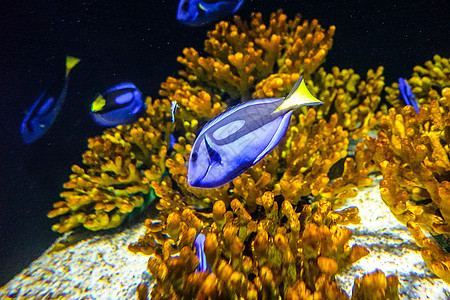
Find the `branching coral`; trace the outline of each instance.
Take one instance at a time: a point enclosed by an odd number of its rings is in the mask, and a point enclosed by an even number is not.
[[[235,25],[224,21],[217,24],[214,30],[208,32],[208,38],[205,42],[205,50],[209,57],[202,57],[193,47],[183,50],[183,56],[177,59],[187,68],[179,73],[190,82],[209,89],[213,88],[218,93],[226,92],[231,98],[249,99],[253,88],[261,80],[274,73],[301,73],[306,75],[310,74],[323,63],[326,55],[332,45],[332,38],[336,29],[333,25],[325,32],[315,19],[311,22],[305,21],[301,24],[299,14],[292,20],[288,20],[286,15],[280,10],[270,16],[270,25],[263,24],[261,13],[253,13],[250,25],[242,21],[239,17],[235,17]]]
[[[338,197],[343,201],[356,193],[355,187],[361,185],[353,180],[341,181],[336,188],[326,186],[329,181],[327,173],[333,164],[346,155],[347,133],[337,125],[335,116],[328,124],[325,120],[314,126],[314,111],[308,113],[308,125],[304,115],[289,130],[285,149],[276,150],[248,172],[239,177],[230,185],[214,190],[192,189],[186,182],[186,162],[199,125],[224,110],[227,106],[215,92],[225,91],[230,95],[238,94],[245,98],[257,82],[276,71],[283,78],[287,76],[292,80],[299,78],[299,71],[309,74],[323,62],[325,55],[331,46],[335,27],[331,27],[326,34],[316,21],[300,23],[300,16],[290,21],[282,12],[272,13],[269,26],[263,25],[261,14],[254,14],[249,25],[236,17],[234,25],[221,21],[209,34],[204,48],[211,57],[203,58],[193,54],[196,50],[186,49],[184,58],[178,58],[187,68],[180,73],[188,80],[169,78],[161,86],[162,100],[148,101],[146,115],[133,125],[119,127],[107,130],[104,134],[89,141],[89,149],[82,158],[86,168],[74,166],[70,181],[64,185],[69,190],[60,195],[66,200],[55,203],[54,210],[49,213],[50,217],[63,215],[60,222],[53,229],[60,232],[66,232],[80,225],[92,230],[106,229],[119,225],[128,213],[143,204],[146,195],[152,187],[160,198],[163,194],[162,174],[170,174],[183,195],[190,195],[187,204],[207,207],[220,199],[229,204],[234,197],[233,193],[240,193],[240,199],[251,212],[256,208],[256,199],[266,190],[272,190],[277,180],[283,177],[281,186],[277,188],[277,194],[287,195],[297,187],[302,188],[289,197],[294,204],[303,196],[312,195],[318,199],[325,197],[332,201]],[[175,123],[170,122],[170,105],[174,100],[179,106]],[[298,172],[300,164],[304,164],[299,174],[284,172],[288,163],[294,163]],[[346,166],[347,172],[356,168],[351,160]],[[306,147],[298,147],[303,141],[309,141]],[[294,155],[301,155],[300,159],[294,159]]]
[[[381,119],[381,129],[377,140],[369,137],[365,138],[367,147],[372,154],[372,159],[380,165],[384,178],[380,185],[380,189],[383,199],[397,218],[405,224],[410,220],[416,222],[424,229],[434,234],[445,233],[450,233],[450,203],[448,199],[450,165],[448,144],[450,140],[450,91],[447,87],[442,92],[444,96],[439,101],[434,100],[429,104],[422,105],[419,116],[410,105],[402,108],[399,114],[394,109],[390,109],[389,115]]]
[[[423,104],[418,115],[412,106],[405,106],[397,112],[395,108],[391,108],[388,115],[381,118],[381,130],[378,134],[378,139],[367,137],[365,143],[372,159],[379,165],[383,174],[383,180],[380,184],[380,190],[382,198],[396,218],[403,223],[408,225],[414,235],[419,246],[424,247],[423,254],[424,259],[432,271],[447,281],[450,277],[450,273],[446,264],[448,254],[444,254],[443,250],[439,250],[436,244],[424,238],[420,228],[437,237],[444,236],[437,241],[445,240],[440,246],[448,250],[448,237],[450,233],[450,155],[449,151],[450,133],[450,88],[446,87],[439,92],[443,96],[438,100],[428,100],[429,104]]]
[[[345,69],[341,70],[337,67],[333,67],[331,73],[328,73],[322,68],[311,74],[311,79],[307,80],[308,87],[312,93],[316,95],[325,104],[315,107],[318,119],[329,119],[331,115],[335,113],[338,115],[339,125],[350,133],[350,138],[356,140],[360,139],[371,130],[378,126],[378,120],[383,112],[377,110],[379,106],[384,85],[383,67],[379,67],[376,71],[368,70],[366,80],[361,80],[359,75],[354,73],[353,69]],[[295,73],[290,74],[274,74],[259,82],[252,98],[284,97],[288,94],[300,76]]]
[[[378,67],[377,71],[368,70],[366,80],[360,80],[360,76],[351,69],[345,69],[341,70],[337,67],[333,67],[331,73],[326,73],[323,68],[314,73],[309,83],[312,92],[316,94],[325,104],[318,107],[318,118],[328,118],[332,113],[337,113],[339,118],[339,124],[345,129],[349,131],[350,138],[356,140],[363,138],[370,130],[375,128],[378,123],[377,121],[381,113],[377,111],[379,105],[381,100],[381,95],[384,85],[383,67]]]
[[[448,58],[443,58],[436,54],[433,58],[434,62],[430,61],[425,62],[424,66],[415,66],[412,76],[408,81],[417,100],[419,105],[428,104],[433,100],[438,100],[440,97],[439,93],[444,88],[450,86],[450,63]],[[394,107],[398,109],[402,108],[406,104],[400,100],[400,94],[398,88],[398,83],[394,82],[390,87],[386,87],[386,100]]]
[[[372,273],[366,275],[362,278],[356,278],[352,293],[352,298],[363,300],[369,300],[388,299],[390,300],[399,299],[398,288],[399,280],[395,275],[391,275],[387,277],[381,271],[377,270]]]
[[[324,297],[332,295],[340,299],[347,299],[346,294],[336,286],[334,275],[367,254],[367,250],[358,246],[348,247],[348,241],[351,236],[351,231],[336,225],[358,222],[357,209],[349,209],[339,212],[333,212],[329,203],[325,201],[311,206],[305,205],[300,213],[295,213],[295,207],[288,201],[276,200],[273,193],[267,192],[257,199],[257,210],[252,217],[237,199],[233,200],[228,208],[223,201],[217,201],[209,214],[200,213],[186,207],[172,212],[156,226],[147,221],[147,233],[138,243],[130,245],[129,249],[149,254],[154,253],[149,260],[148,266],[151,273],[155,276],[156,284],[152,291],[152,298],[167,299],[174,297],[195,298],[193,297],[231,299],[237,297],[249,299],[272,298],[280,296],[290,298],[301,295],[299,293],[322,295]],[[201,231],[206,234],[205,249],[206,258],[212,269],[211,273],[196,272],[198,261],[194,253],[193,242],[196,236]]]
[[[136,207],[143,206],[144,198],[150,191],[150,180],[160,180],[165,168],[164,163],[167,151],[168,142],[163,137],[162,132],[170,132],[171,123],[155,128],[153,124],[159,124],[151,119],[163,118],[164,105],[157,102],[159,114],[150,111],[154,108],[150,103],[147,113],[153,115],[141,119],[133,125],[121,126],[106,130],[102,136],[89,139],[89,150],[83,154],[83,163],[88,167],[85,169],[76,165],[72,167],[73,174],[70,176],[70,180],[63,186],[70,191],[61,192],[61,196],[64,200],[54,204],[54,210],[49,213],[48,217],[54,217],[68,213],[69,215],[61,218],[60,223],[53,226],[53,230],[63,233],[81,225],[91,230],[106,229],[120,225],[126,216]],[[142,171],[143,165],[147,167]],[[168,110],[170,115],[170,103]]]
[[[375,125],[371,121],[379,102],[384,80],[381,67],[375,72],[370,69],[365,82],[351,71],[334,68],[331,75],[322,70],[312,75],[315,86],[309,80],[309,85],[327,103],[321,108],[299,110],[294,113],[286,135],[279,145],[257,164],[225,186],[214,189],[196,189],[186,184],[187,162],[197,131],[201,125],[226,109],[224,99],[233,98],[244,101],[254,97],[284,97],[301,74],[307,79],[323,62],[332,44],[334,25],[325,32],[316,21],[300,23],[300,17],[290,20],[280,11],[271,15],[269,25],[263,25],[261,14],[253,14],[249,24],[236,17],[235,24],[221,22],[209,33],[205,44],[206,58],[193,49],[185,49],[178,59],[186,68],[179,73],[184,79],[169,78],[161,85],[160,100],[147,99],[147,113],[134,124],[106,130],[103,135],[89,140],[89,150],[82,156],[85,167],[73,166],[70,181],[63,186],[68,190],[60,194],[65,200],[56,203],[48,217],[63,216],[53,229],[59,232],[67,232],[81,225],[90,230],[106,229],[119,225],[134,208],[143,206],[151,190],[158,198],[159,218],[145,220],[146,234],[129,247],[130,251],[151,255],[147,266],[157,282],[151,293],[157,299],[174,297],[227,299],[238,297],[253,299],[285,297],[291,299],[329,298],[348,299],[347,295],[335,284],[335,275],[368,253],[366,249],[348,244],[352,232],[338,225],[357,224],[359,220],[357,207],[338,212],[333,211],[351,197],[357,196],[357,189],[373,183],[366,175],[377,166],[360,144],[353,158],[347,158],[348,137],[359,138]],[[200,232],[206,235],[204,250],[212,272],[197,272],[198,262],[193,244]],[[330,177],[331,168],[340,161],[345,161],[342,175]],[[179,108],[172,124],[171,118],[171,102],[176,102]],[[138,289],[139,298],[144,299],[149,290],[141,285]],[[382,281],[375,287],[384,291]]]
[[[444,250],[435,242],[431,239],[425,236],[420,228],[415,222],[409,221],[407,224],[409,230],[412,234],[418,245],[422,248],[421,251],[422,256],[427,265],[433,273],[442,278],[445,282],[450,283],[450,254]]]

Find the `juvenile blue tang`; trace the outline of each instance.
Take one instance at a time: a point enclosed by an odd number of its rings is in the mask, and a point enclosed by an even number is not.
[[[211,271],[211,268],[208,263],[204,252],[204,246],[206,238],[204,234],[200,233],[196,238],[194,242],[194,244],[196,248],[196,255],[199,261],[199,265],[196,271],[199,272],[206,272],[207,270]]]
[[[175,114],[178,107],[177,102],[175,101],[171,101],[171,117],[172,123],[175,122]]]
[[[147,107],[141,93],[133,83],[121,83],[107,90],[103,93],[98,95],[91,105],[91,110],[90,114],[95,122],[102,126],[109,127],[113,127],[126,124],[131,124],[137,121],[142,115]]]
[[[284,135],[288,127],[293,110],[300,107],[310,105],[318,105],[323,103],[310,94],[301,76],[286,98],[274,98],[253,100],[238,105],[227,110],[206,124],[197,137],[193,144],[189,159],[187,181],[192,187],[207,188],[214,188],[228,183],[254,165],[276,146]]]
[[[70,56],[66,56],[66,68],[65,75],[60,78],[42,93],[39,97],[33,104],[22,121],[20,130],[23,140],[27,144],[32,143],[38,139],[47,132],[55,120],[59,113],[65,100],[67,94],[69,79],[69,74],[73,67],[79,63],[80,59]]]
[[[413,106],[418,115],[420,111],[418,103],[412,90],[404,78],[399,78],[399,90],[401,94],[401,97],[407,106],[408,105]]]
[[[224,0],[220,1],[214,0],[180,0],[178,7],[177,16],[177,20],[184,24],[195,27],[202,26],[220,19],[237,12],[241,6],[244,0]]]

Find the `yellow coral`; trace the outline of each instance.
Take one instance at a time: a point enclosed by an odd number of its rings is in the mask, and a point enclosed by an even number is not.
[[[443,96],[438,100],[434,99],[434,94],[430,92],[417,114],[412,106],[406,106],[400,109],[391,108],[388,115],[384,116],[380,119],[381,130],[378,134],[378,139],[366,137],[367,155],[371,156],[373,161],[378,164],[383,175],[383,180],[380,184],[380,192],[383,200],[397,219],[408,226],[418,245],[423,248],[422,255],[426,263],[434,273],[448,282],[450,278],[450,273],[447,266],[448,256],[435,242],[425,238],[421,229],[429,232],[434,236],[443,236],[446,242],[450,233],[450,182],[448,181],[450,168],[450,155],[448,146],[450,139],[450,88],[446,87],[438,92]],[[448,245],[445,241],[440,246],[448,249]],[[444,81],[438,84],[450,84]],[[426,65],[431,69],[431,62]]]
[[[439,55],[435,55],[432,61],[425,62],[424,66],[414,66],[414,71],[411,78],[407,80],[407,81],[411,88],[419,105],[428,104],[433,100],[440,100],[440,91],[446,87],[450,87],[450,63],[448,58],[443,58]],[[386,87],[386,100],[393,106],[398,109],[402,108],[405,104],[400,98],[400,93],[398,89],[398,83],[394,82],[390,87]]]
[[[319,119],[326,118],[332,113],[337,113],[339,120],[339,124],[345,129],[349,131],[350,138],[356,140],[363,138],[369,131],[377,126],[380,114],[376,112],[381,100],[381,95],[384,85],[384,78],[383,74],[384,68],[380,66],[376,71],[370,69],[367,73],[366,80],[360,80],[360,76],[351,69],[345,69],[341,70],[337,67],[333,67],[331,73],[326,73],[323,67],[314,73],[308,83],[312,93],[316,95],[324,104],[317,107],[317,115]]]
[[[414,237],[414,238],[421,249],[421,253],[424,260],[432,272],[444,280],[445,282],[450,283],[450,254],[442,249],[438,244],[431,239],[425,236],[420,228],[415,222],[409,221],[407,224],[408,229]]]
[[[399,299],[398,288],[399,281],[397,277],[393,275],[386,277],[381,271],[377,270],[372,273],[364,275],[364,277],[355,279],[355,281],[352,293],[352,298],[364,300],[368,300],[387,299],[392,300]]]
[[[380,165],[384,178],[380,185],[381,196],[393,213],[400,221],[406,224],[410,220],[416,222],[424,229],[434,234],[443,233],[450,233],[450,212],[449,183],[446,179],[450,167],[448,143],[450,136],[448,131],[449,117],[449,99],[445,95],[439,103],[436,99],[422,106],[419,116],[411,106],[406,106],[398,113],[393,109],[389,110],[389,115],[381,119],[381,131],[378,136],[378,141],[367,136],[366,143],[373,160]],[[436,210],[440,211],[436,215]]]
[[[239,17],[235,17],[235,25],[224,21],[218,23],[213,31],[208,32],[208,38],[205,42],[205,51],[211,56],[202,58],[195,49],[189,48],[183,51],[184,56],[177,59],[187,68],[179,73],[189,81],[212,89],[211,85],[220,92],[225,92],[232,98],[240,98],[245,100],[250,98],[250,91],[256,83],[277,71],[279,73],[301,73],[305,75],[310,74],[322,64],[328,51],[331,48],[335,27],[331,26],[326,33],[315,19],[311,22],[305,21],[300,25],[300,15],[296,16],[294,20],[287,20],[287,16],[281,10],[271,14],[269,26],[264,25],[261,13],[253,13],[250,24],[243,22]]]
[[[367,250],[358,246],[349,247],[348,242],[351,236],[351,231],[336,225],[340,220],[346,219],[338,216],[354,214],[343,212],[333,212],[328,202],[321,202],[313,207],[305,206],[301,213],[296,213],[291,203],[285,200],[281,205],[282,209],[278,211],[278,203],[274,201],[274,193],[266,192],[256,206],[263,206],[265,213],[259,213],[256,219],[251,217],[239,200],[232,200],[229,210],[223,201],[216,201],[211,214],[200,213],[188,208],[173,210],[156,228],[150,221],[146,221],[147,233],[137,243],[130,245],[129,250],[149,254],[149,249],[153,254],[148,263],[149,269],[154,276],[156,284],[151,293],[151,297],[176,297],[190,295],[190,297],[213,297],[220,295],[230,298],[237,297],[256,299],[263,297],[283,297],[297,293],[300,286],[304,286],[303,293],[322,295],[340,295],[345,300],[346,294],[335,285],[334,275],[367,254]],[[198,262],[194,252],[193,242],[200,229],[206,234],[204,249],[206,258],[212,269],[212,273],[195,273]],[[161,255],[157,253],[157,248],[162,249]],[[287,222],[283,222],[283,217],[287,218]],[[279,289],[282,284],[285,289]]]
[[[65,199],[54,204],[54,209],[47,215],[51,218],[62,215],[60,223],[54,225],[52,229],[61,233],[69,231],[81,225],[90,230],[108,229],[120,225],[128,214],[136,207],[141,207],[144,203],[144,198],[148,197],[151,188],[150,181],[155,180],[160,180],[165,169],[165,160],[170,139],[169,135],[173,129],[173,125],[157,121],[170,117],[170,103],[166,100],[165,105],[159,100],[152,104],[149,98],[148,103],[147,116],[139,119],[135,124],[118,127],[106,130],[102,136],[89,139],[88,145],[89,150],[83,154],[83,163],[88,167],[85,169],[76,165],[72,167],[73,173],[63,187],[69,191],[62,192],[61,197]],[[141,171],[144,165],[146,170]]]

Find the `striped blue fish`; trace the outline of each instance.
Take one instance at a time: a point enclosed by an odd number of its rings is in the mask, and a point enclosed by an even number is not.
[[[61,76],[58,80],[43,92],[30,108],[22,122],[20,131],[24,142],[27,144],[33,143],[47,132],[55,120],[59,113],[65,100],[67,94],[69,79],[69,74],[73,67],[79,63],[80,59],[70,56],[66,56],[66,69],[65,76]]]
[[[99,125],[107,127],[114,127],[120,125],[131,124],[137,121],[142,116],[145,111],[146,107],[145,101],[139,89],[132,83],[126,82],[114,86],[102,93],[97,95],[91,106],[91,110],[90,114],[93,120]]]
[[[187,181],[192,187],[207,188],[213,188],[221,186],[231,181],[258,162],[278,144],[284,135],[288,127],[293,110],[303,106],[323,104],[308,91],[302,76],[286,98],[274,98],[253,100],[238,105],[227,110],[206,124],[197,137],[193,144],[189,159]]]
[[[177,20],[184,24],[194,27],[202,26],[226,17],[237,12],[245,0],[180,0],[178,5],[177,16]]]

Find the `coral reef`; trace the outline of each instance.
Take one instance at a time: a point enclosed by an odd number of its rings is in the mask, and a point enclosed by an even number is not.
[[[419,246],[424,248],[422,254],[426,263],[433,272],[445,280],[450,278],[450,272],[447,267],[449,246],[448,239],[450,232],[450,164],[449,160],[450,124],[450,87],[439,88],[450,84],[449,75],[448,60],[435,55],[435,65],[430,62],[426,63],[427,69],[420,67],[414,68],[415,72],[413,78],[417,81],[417,73],[425,74],[422,79],[423,91],[427,90],[427,95],[421,94],[417,87],[413,88],[421,98],[420,114],[417,114],[412,106],[396,107],[390,109],[388,115],[381,117],[380,122],[381,126],[377,139],[366,136],[365,143],[367,148],[366,152],[380,168],[383,175],[383,180],[380,184],[380,190],[383,201],[387,204],[394,216],[401,222],[406,224],[415,237]],[[437,243],[425,238],[421,229],[430,233]],[[424,85],[427,81],[432,82],[426,90]],[[411,78],[410,83],[415,82]]]
[[[134,125],[119,126],[105,131],[102,136],[88,139],[88,150],[83,155],[83,163],[85,168],[75,165],[71,168],[73,172],[69,181],[64,184],[64,188],[69,190],[61,193],[62,201],[56,202],[52,211],[47,215],[52,218],[63,214],[59,224],[55,224],[52,229],[61,233],[67,232],[81,225],[90,230],[108,229],[120,225],[126,216],[137,207],[141,207],[149,196],[151,180],[160,180],[165,169],[165,159],[170,141],[170,134],[173,129],[173,125],[165,120],[170,117],[170,102],[157,100],[152,104],[149,98],[148,103],[147,116],[139,119]]]
[[[332,45],[332,38],[336,29],[332,25],[326,32],[322,29],[317,20],[301,22],[301,18],[299,14],[292,20],[288,20],[287,16],[279,10],[275,13],[271,13],[269,26],[264,24],[261,13],[253,13],[250,23],[243,22],[239,17],[235,15],[235,25],[224,21],[218,23],[212,31],[208,32],[208,38],[205,42],[205,51],[209,56],[204,58],[193,48],[184,49],[183,56],[178,58],[179,62],[185,65],[185,69],[179,73],[191,83],[204,87],[208,90],[213,89],[216,94],[226,93],[232,98],[250,99],[251,91],[258,82],[275,73],[299,73],[308,76],[324,62],[327,53]]]
[[[397,218],[404,224],[411,220],[417,223],[425,230],[433,234],[450,233],[449,221],[450,221],[448,196],[449,184],[448,180],[450,169],[448,144],[450,140],[450,117],[449,113],[450,105],[450,89],[446,88],[441,92],[445,95],[438,101],[433,99],[430,104],[423,105],[418,116],[411,106],[404,106],[398,114],[394,108],[389,109],[389,114],[381,119],[381,129],[376,139],[367,136],[365,142],[373,160],[379,165],[383,174],[383,180],[380,184],[380,191],[383,199]]]
[[[348,299],[347,295],[336,285],[334,276],[368,253],[366,249],[348,244],[352,232],[341,226],[359,223],[357,208],[336,211],[348,198],[355,197],[358,189],[373,184],[368,175],[380,165],[361,144],[357,146],[354,157],[347,157],[349,138],[359,139],[378,125],[383,112],[377,112],[384,83],[383,68],[368,71],[366,80],[362,80],[353,71],[334,68],[330,74],[319,68],[332,44],[334,25],[325,32],[316,20],[300,22],[300,15],[289,21],[280,9],[271,15],[269,25],[263,24],[261,14],[254,13],[249,24],[236,17],[234,23],[220,22],[208,35],[205,45],[206,58],[189,47],[178,60],[186,68],[180,72],[182,79],[170,77],[161,84],[160,99],[147,99],[146,114],[134,124],[108,129],[101,136],[89,139],[88,149],[83,156],[83,166],[73,166],[70,180],[64,184],[63,201],[56,202],[48,217],[61,216],[59,223],[53,226],[53,230],[64,233],[82,226],[91,230],[107,229],[120,225],[130,213],[145,206],[157,196],[158,218],[145,220],[146,234],[128,247],[130,251],[151,255],[147,267],[157,282],[151,293],[156,299],[176,297],[223,298],[325,298]],[[321,107],[299,109],[293,115],[286,135],[278,146],[253,167],[230,183],[215,189],[192,188],[186,181],[188,158],[198,130],[204,123],[223,111],[235,100],[245,101],[253,97],[280,97],[288,93],[301,74],[325,105]],[[372,287],[377,294],[395,295],[395,282],[377,275],[357,283],[360,288],[375,282]],[[193,243],[199,233],[206,235],[204,250],[212,272],[196,272],[198,261]],[[174,100],[178,105],[175,121],[171,123],[171,104]],[[141,285],[138,289],[139,298],[144,299],[149,290]],[[343,167],[333,175],[336,165]]]
[[[356,299],[365,300],[390,299],[391,300],[395,299],[399,299],[398,288],[399,280],[395,275],[391,275],[386,277],[383,272],[378,270],[370,274],[365,275],[363,278],[359,278],[355,279],[355,281],[352,293],[352,298]]]
[[[411,86],[412,90],[415,95],[419,105],[428,104],[433,100],[437,100],[440,98],[439,94],[442,89],[450,86],[450,63],[448,58],[443,58],[438,55],[435,55],[432,61],[425,62],[424,66],[415,66],[412,76],[408,81],[409,85]],[[386,100],[394,107],[398,110],[404,106],[404,102],[399,99],[400,95],[398,88],[398,82],[394,82],[390,87],[386,87]]]
[[[384,86],[384,78],[383,74],[384,68],[380,66],[376,71],[369,69],[365,80],[361,80],[359,75],[354,73],[353,69],[340,69],[334,66],[331,73],[326,73],[323,67],[314,73],[309,83],[313,92],[325,103],[317,108],[318,112],[318,118],[328,118],[332,113],[337,113],[339,118],[339,125],[349,132],[349,137],[354,140],[362,139],[369,131],[377,127],[379,118],[382,112],[377,110],[381,100],[381,96]]]
[[[358,246],[349,247],[348,241],[352,235],[351,231],[337,225],[359,222],[358,211],[355,207],[338,212],[332,211],[330,202],[324,201],[312,205],[304,205],[300,213],[295,212],[295,206],[270,192],[266,192],[256,200],[257,208],[253,216],[245,209],[239,200],[233,199],[229,207],[222,201],[215,202],[211,213],[200,213],[186,206],[172,211],[167,217],[157,222],[147,221],[147,233],[136,243],[129,246],[130,251],[151,254],[148,265],[149,270],[154,276],[156,283],[150,294],[154,299],[169,299],[181,297],[192,298],[197,297],[208,298],[232,299],[238,297],[253,299],[281,297],[289,299],[309,295],[321,296],[325,298],[332,296],[338,299],[348,299],[347,295],[335,285],[334,275],[367,254],[367,250]],[[207,235],[204,247],[207,261],[212,266],[212,272],[196,272],[198,261],[194,251],[193,243],[199,231]]]
[[[49,217],[61,216],[60,223],[53,226],[53,230],[63,233],[82,225],[89,230],[106,229],[120,225],[130,212],[146,203],[146,196],[152,188],[159,189],[166,168],[186,195],[190,193],[195,195],[188,203],[204,207],[219,199],[230,202],[231,198],[227,187],[212,191],[194,191],[185,183],[185,163],[198,126],[224,110],[227,106],[221,96],[248,98],[255,84],[276,71],[281,77],[286,76],[293,80],[299,78],[299,71],[307,76],[321,64],[331,46],[334,27],[330,27],[326,33],[316,21],[300,23],[300,15],[290,21],[280,10],[270,16],[270,26],[263,25],[261,14],[253,14],[249,24],[236,17],[235,24],[220,22],[213,31],[209,32],[204,48],[211,57],[200,57],[194,49],[184,49],[184,56],[178,59],[187,68],[179,73],[187,80],[169,77],[161,86],[160,95],[164,98],[153,101],[147,98],[147,110],[145,115],[134,124],[106,130],[103,135],[89,140],[89,150],[82,156],[85,167],[73,166],[70,181],[63,186],[69,190],[60,194],[65,199],[54,204],[54,210],[49,213]],[[266,163],[245,174],[234,183],[235,189],[247,188],[254,183],[244,201],[254,207],[254,200],[267,184],[270,191],[284,169],[276,165],[287,163],[305,164],[300,174],[294,176],[292,171],[289,178],[283,178],[277,193],[286,194],[296,186],[302,185],[302,191],[291,198],[312,194],[335,198],[343,195],[342,184],[338,193],[334,195],[330,188],[324,189],[329,181],[326,175],[331,166],[345,155],[347,132],[336,125],[336,117],[328,124],[313,125],[314,113],[308,111],[308,117],[300,116],[296,123],[307,126],[303,128],[291,127],[288,139],[298,141],[307,139],[313,142],[313,134],[320,134],[324,141],[310,144],[309,149],[292,147],[283,152],[271,154]],[[175,123],[170,122],[170,104],[174,100],[179,106]],[[355,195],[355,185],[352,181],[349,196]],[[303,155],[302,159],[294,162],[293,155]],[[310,137],[303,137],[300,132],[310,132]],[[347,170],[356,168],[349,161]],[[321,149],[325,151],[319,155],[313,153]],[[315,183],[316,175],[321,179]]]

